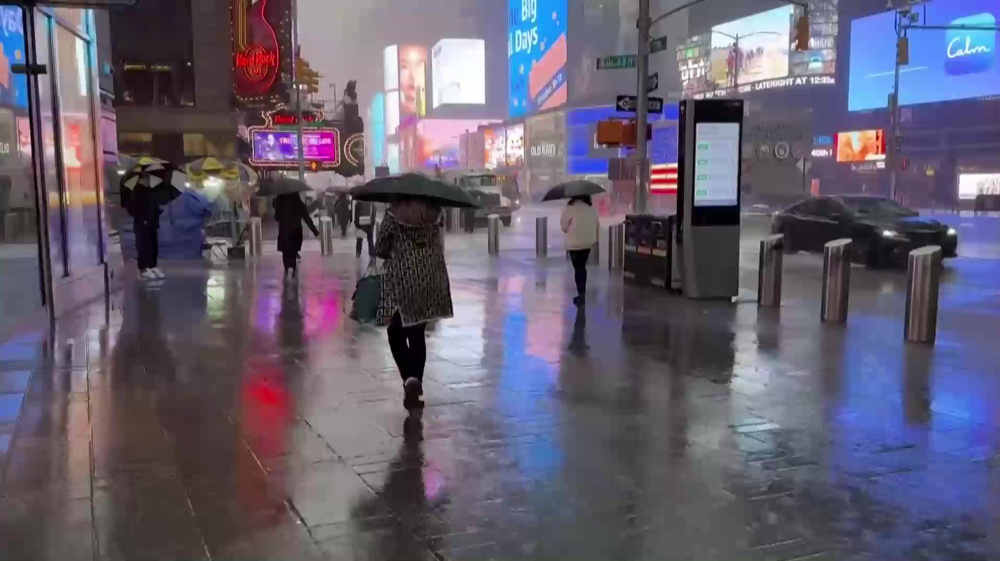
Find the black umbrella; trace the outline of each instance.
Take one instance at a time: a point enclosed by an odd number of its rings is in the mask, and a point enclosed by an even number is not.
[[[257,193],[258,196],[275,196],[284,194],[305,192],[312,189],[309,185],[297,179],[285,177],[274,178],[261,180],[259,189]]]
[[[187,187],[187,176],[167,161],[147,157],[139,159],[137,163],[126,172],[120,183],[123,200],[130,199],[136,190],[149,190],[158,204],[163,206],[180,196],[182,190]]]
[[[423,199],[444,207],[475,208],[479,206],[468,192],[460,188],[429,177],[413,173],[409,173],[398,176],[383,178],[378,178],[351,190],[351,195],[355,200],[375,202],[392,202],[402,197],[411,197]]]
[[[605,189],[599,185],[593,182],[585,180],[574,180],[555,185],[543,196],[543,201],[548,201],[564,199],[570,199],[581,196],[590,196],[604,193]]]

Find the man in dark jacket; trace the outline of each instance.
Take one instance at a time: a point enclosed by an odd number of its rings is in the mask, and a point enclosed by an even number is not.
[[[370,257],[374,257],[373,229],[375,224],[376,216],[374,205],[370,202],[356,201],[354,208],[354,223],[357,230],[356,255],[360,258],[364,239],[366,236],[368,244],[368,252]]]
[[[132,189],[123,187],[121,191],[122,205],[133,219],[133,229],[135,240],[137,256],[137,263],[141,280],[150,280],[161,279],[165,276],[158,267],[158,239],[159,217],[162,212],[155,192],[151,189],[138,186]]]
[[[308,209],[298,193],[286,193],[276,196],[272,204],[274,208],[274,216],[279,226],[277,249],[282,252],[285,276],[296,276],[298,258],[303,242],[303,221],[307,225],[314,235],[318,237],[319,233],[311,217]]]
[[[342,231],[342,237],[346,237],[348,227],[351,221],[351,203],[346,193],[339,193],[334,204],[334,210],[336,217],[336,219]]]

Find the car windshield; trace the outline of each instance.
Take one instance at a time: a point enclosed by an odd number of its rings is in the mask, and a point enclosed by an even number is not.
[[[462,185],[467,189],[472,189],[483,192],[499,194],[500,190],[499,186],[498,179],[495,175],[479,175],[475,176],[467,176],[462,179]]]
[[[851,211],[859,215],[874,216],[913,216],[918,213],[901,205],[889,199],[874,197],[843,197],[838,199],[841,203]]]

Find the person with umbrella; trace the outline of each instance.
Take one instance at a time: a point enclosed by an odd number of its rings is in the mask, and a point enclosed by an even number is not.
[[[476,206],[467,193],[446,183],[416,174],[406,174],[399,177],[377,179],[351,191],[355,201],[389,202],[390,206],[379,230],[375,253],[384,262],[375,325],[386,327],[389,345],[403,382],[405,408],[413,409],[422,407],[422,382],[426,360],[426,326],[428,322],[454,316],[449,277],[445,261],[443,235],[440,226],[442,206]]]
[[[543,197],[543,201],[555,200],[568,198],[569,202],[562,212],[560,226],[566,237],[565,245],[573,265],[577,295],[572,302],[578,306],[583,306],[586,301],[587,272],[586,267],[591,250],[598,240],[599,218],[597,211],[593,207],[591,195],[605,192],[601,186],[589,181],[578,180],[556,185]]]
[[[165,274],[158,268],[158,232],[161,207],[181,195],[180,187],[186,184],[186,177],[167,162],[153,158],[140,158],[135,166],[122,178],[121,204],[133,219],[133,231],[136,245],[137,263],[140,279],[148,281],[165,278]]]
[[[304,221],[314,235],[318,237],[319,233],[310,215],[308,208],[301,198],[298,192],[290,192],[277,195],[273,202],[275,220],[278,222],[279,228],[277,247],[283,257],[284,273],[286,277],[295,277],[297,273],[297,266],[299,254],[303,241],[303,230],[302,225]]]
[[[351,202],[347,194],[343,192],[338,193],[333,206],[335,215],[342,232],[342,237],[346,238],[348,226],[350,225],[351,219]]]

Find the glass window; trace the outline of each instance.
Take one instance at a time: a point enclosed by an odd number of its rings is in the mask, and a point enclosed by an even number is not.
[[[195,104],[193,66],[189,61],[176,64],[167,63],[121,62],[118,66],[118,80],[116,80],[116,106],[191,107]]]
[[[56,25],[56,36],[63,159],[62,163],[65,183],[66,235],[68,257],[71,272],[100,264],[103,260],[102,248],[98,166],[95,152],[93,110],[90,93],[90,55],[87,43],[67,29]]]

